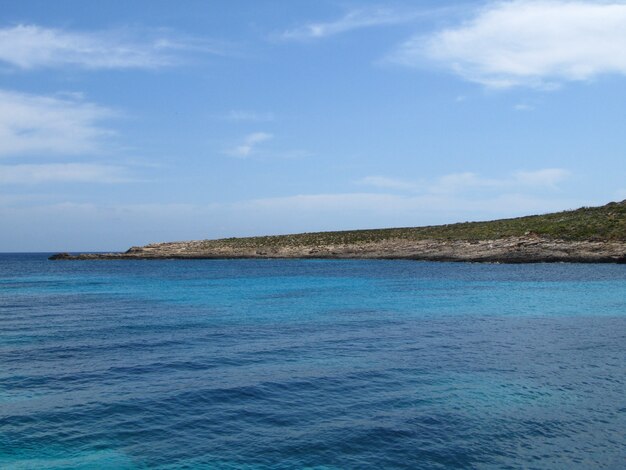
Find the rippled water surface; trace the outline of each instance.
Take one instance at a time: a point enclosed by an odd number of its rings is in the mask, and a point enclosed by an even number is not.
[[[278,261],[258,260],[49,262],[44,255],[0,255],[0,469],[182,468],[231,469],[458,468],[626,468],[626,265],[491,265],[382,261]]]

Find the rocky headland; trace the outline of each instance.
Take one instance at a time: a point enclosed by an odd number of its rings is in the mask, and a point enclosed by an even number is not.
[[[158,243],[133,248],[121,253],[75,254],[61,253],[54,255],[49,259],[62,260],[201,259],[258,258],[376,259],[404,259],[438,261],[519,263],[554,262],[619,263],[626,263],[626,201],[600,206],[556,213],[484,222],[472,222],[426,227],[307,233],[303,234]]]

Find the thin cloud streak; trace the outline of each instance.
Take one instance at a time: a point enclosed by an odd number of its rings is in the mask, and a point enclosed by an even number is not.
[[[108,184],[129,182],[133,181],[127,174],[126,168],[118,166],[95,164],[69,163],[57,163],[55,164],[34,164],[0,165],[0,184],[27,184],[54,183],[103,183]]]
[[[383,176],[369,176],[356,181],[361,185],[366,185],[380,189],[431,194],[433,195],[459,193],[470,191],[530,189],[557,189],[559,184],[567,180],[572,175],[568,170],[556,168],[549,168],[532,171],[518,171],[508,176],[500,178],[485,178],[473,172],[454,173],[441,176],[432,181],[423,180],[413,181]]]
[[[405,190],[412,191],[416,190],[419,187],[415,183],[401,179],[382,176],[367,176],[358,181],[358,184],[369,186],[382,189],[387,189],[405,191]]]
[[[162,35],[155,38],[137,38],[138,34],[125,31],[85,32],[77,32],[31,25],[20,24],[15,26],[0,29],[0,61],[25,70],[59,67],[74,66],[89,69],[157,68],[176,65],[181,62],[181,54],[187,52],[220,54],[224,52],[219,46],[195,39],[167,37]]]
[[[440,14],[444,11],[450,10],[450,8],[442,9],[420,10],[402,10],[381,7],[377,8],[369,8],[357,9],[350,11],[338,20],[325,22],[312,22],[290,30],[284,31],[279,37],[284,40],[306,40],[321,39],[355,30],[374,27],[406,23],[414,21],[421,18],[429,17]]]

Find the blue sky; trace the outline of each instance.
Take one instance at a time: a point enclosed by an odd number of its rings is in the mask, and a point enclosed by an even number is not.
[[[623,139],[626,117],[626,3],[578,1],[449,2],[251,1],[111,1],[1,1],[0,13],[0,251],[117,250],[149,242],[308,231],[421,225],[525,215],[626,199],[626,163]]]

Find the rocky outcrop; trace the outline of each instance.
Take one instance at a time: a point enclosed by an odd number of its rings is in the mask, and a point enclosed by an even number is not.
[[[124,253],[90,254],[71,255],[67,253],[56,254],[49,259],[63,260],[191,259],[270,258],[363,259],[404,259],[434,261],[516,263],[559,262],[602,263],[626,263],[626,241],[574,241],[545,238],[529,232],[526,236],[501,238],[489,240],[412,240],[404,238],[393,238],[370,242],[305,245],[301,244],[287,244],[233,243],[233,239],[225,240],[155,243],[140,247],[133,247]]]

